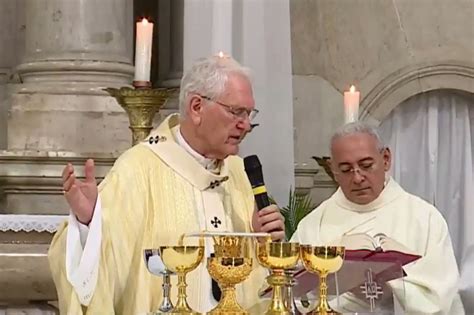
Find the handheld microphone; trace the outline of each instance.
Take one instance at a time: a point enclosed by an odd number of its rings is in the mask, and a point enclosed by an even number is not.
[[[255,155],[251,155],[244,158],[244,167],[252,187],[253,192],[257,206],[258,210],[260,210],[270,205],[270,203],[264,183],[263,177],[262,166],[257,156]]]

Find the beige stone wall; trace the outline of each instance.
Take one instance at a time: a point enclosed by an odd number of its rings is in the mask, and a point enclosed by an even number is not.
[[[0,149],[5,149],[7,145],[7,119],[9,106],[6,100],[7,96],[7,82],[11,80],[10,75],[12,74],[14,66],[19,62],[19,58],[22,56],[24,45],[22,41],[24,37],[24,20],[20,13],[19,9],[23,4],[25,0],[19,0],[17,1],[0,1]]]
[[[361,92],[361,118],[377,124],[396,106],[409,97],[423,91],[446,87],[474,91],[474,0],[424,0],[420,1],[404,0],[293,0],[291,7],[295,142],[295,160],[298,167],[317,167],[310,157],[314,155],[325,155],[329,153],[328,144],[330,135],[343,121],[343,91],[354,83]],[[312,191],[316,199],[322,198],[327,192],[316,189]]]

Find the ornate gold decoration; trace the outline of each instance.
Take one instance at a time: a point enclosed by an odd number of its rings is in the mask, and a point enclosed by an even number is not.
[[[130,126],[129,127],[132,131],[132,144],[134,145],[147,137],[153,127],[153,119],[155,115],[163,105],[170,95],[170,94],[177,89],[159,88],[150,88],[134,89],[127,87],[123,87],[119,89],[111,88],[103,89],[106,91],[117,100],[117,101],[126,111],[129,117]]]
[[[327,299],[327,294],[328,288],[326,279],[329,273],[337,272],[342,267],[345,251],[345,247],[331,246],[321,246],[301,245],[301,258],[306,269],[311,272],[319,274],[319,303],[313,312],[307,314],[313,315],[340,314],[332,310],[329,305]]]
[[[248,313],[240,306],[236,300],[235,285],[245,280],[249,275],[252,270],[252,258],[234,257],[209,257],[208,262],[207,269],[212,278],[217,281],[223,294],[217,306],[208,313],[211,315],[230,315],[228,314],[237,315],[247,315]]]
[[[244,237],[229,236],[214,236],[214,253],[216,257],[241,257],[242,252],[242,248]]]
[[[214,242],[215,257],[208,258],[207,269],[212,278],[217,281],[223,294],[217,306],[208,313],[211,315],[247,315],[248,313],[240,306],[236,300],[235,285],[245,280],[249,275],[252,270],[253,259],[244,257],[246,252],[242,247],[245,239],[242,236],[223,235],[219,236],[213,236]]]

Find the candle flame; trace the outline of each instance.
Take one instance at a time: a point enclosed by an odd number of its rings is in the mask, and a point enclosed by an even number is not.
[[[221,51],[219,51],[218,56],[220,58],[224,58],[224,53]]]
[[[355,86],[353,85],[352,84],[349,91],[352,93],[356,92],[355,91]]]
[[[150,22],[145,18],[143,18],[141,22],[143,25],[146,25]]]

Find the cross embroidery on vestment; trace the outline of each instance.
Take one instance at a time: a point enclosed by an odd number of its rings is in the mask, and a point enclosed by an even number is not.
[[[211,220],[211,224],[216,228],[218,228],[218,226],[222,223],[220,219],[215,216],[214,219]]]

